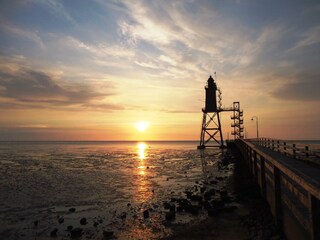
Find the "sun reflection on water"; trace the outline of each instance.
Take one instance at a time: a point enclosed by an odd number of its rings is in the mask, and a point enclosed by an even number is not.
[[[138,146],[138,155],[140,160],[144,160],[146,156],[146,151],[145,151],[147,147],[147,144],[143,142],[139,142],[137,146]]]
[[[148,162],[147,155],[147,150],[148,146],[147,144],[143,142],[139,142],[137,145],[137,156],[139,160],[137,168],[137,176],[138,176],[136,180],[137,191],[136,192],[135,199],[140,202],[145,202],[151,199],[152,197],[151,183],[148,177],[147,170],[150,169],[146,166],[147,160]]]

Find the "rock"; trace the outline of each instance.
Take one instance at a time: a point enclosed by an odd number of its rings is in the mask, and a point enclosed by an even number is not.
[[[173,221],[174,220],[176,216],[175,212],[171,211],[170,212],[166,212],[165,217],[166,221]]]
[[[73,228],[72,224],[71,226],[70,224],[67,228],[67,231],[71,231]]]
[[[178,200],[174,197],[171,197],[170,201],[172,202],[176,202]]]
[[[212,217],[216,216],[219,212],[220,211],[216,208],[211,207],[207,208],[207,210],[208,216]]]
[[[128,203],[127,206],[130,207],[131,205],[131,203]]]
[[[86,225],[87,223],[87,222],[86,218],[81,218],[80,223],[82,225]]]
[[[213,189],[209,190],[204,193],[204,199],[207,200],[211,199],[215,194],[215,190]]]
[[[182,212],[183,211],[183,207],[182,206],[178,206],[176,210],[178,212]]]
[[[57,237],[57,234],[58,230],[59,229],[55,228],[50,232],[50,236],[53,237]]]
[[[198,215],[199,211],[199,208],[197,206],[190,204],[189,205],[185,205],[184,208],[185,212],[188,212],[192,214],[193,215]]]
[[[170,205],[169,210],[171,212],[175,212],[176,211],[176,207],[175,204],[171,204],[173,205]]]
[[[231,206],[229,207],[224,207],[219,210],[222,212],[232,212],[238,208],[237,206]]]
[[[58,223],[61,224],[64,222],[64,218],[62,217],[61,216],[58,220]]]
[[[69,209],[69,212],[75,212],[76,210],[77,209],[73,207]]]
[[[185,191],[185,193],[188,199],[189,198],[192,196],[192,192],[190,191]]]
[[[120,218],[123,220],[126,219],[127,215],[126,212],[124,212],[120,214]]]
[[[104,239],[108,239],[112,237],[113,237],[114,233],[113,231],[108,231],[104,230],[103,233],[103,235]]]
[[[104,222],[103,221],[101,218],[99,221],[100,224]]]
[[[144,219],[149,218],[149,211],[147,210],[146,209],[143,213]]]
[[[75,228],[71,230],[71,237],[73,238],[77,238],[81,237],[83,229],[82,231],[82,228]]]
[[[169,209],[171,204],[167,202],[164,202],[163,205],[164,209]]]
[[[96,227],[100,224],[98,222],[94,222],[93,226]]]
[[[203,200],[202,196],[196,195],[191,195],[189,198],[190,200],[200,202]]]

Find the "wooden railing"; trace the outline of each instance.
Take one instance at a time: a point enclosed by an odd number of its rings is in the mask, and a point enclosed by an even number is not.
[[[268,203],[277,225],[282,233],[284,234],[286,239],[290,240],[301,239],[308,239],[313,240],[320,239],[320,183],[304,170],[302,173],[301,168],[295,169],[283,164],[277,159],[271,156],[257,145],[255,141],[239,139],[236,142],[237,148],[241,151],[242,156],[254,179],[260,187],[261,193]],[[266,139],[261,139],[261,144],[276,151],[282,151],[287,154],[291,154],[292,156],[301,157],[301,154],[312,154],[308,151],[302,153],[293,146],[289,146],[283,142],[274,141]],[[314,166],[301,162],[304,168],[310,168],[317,177],[318,175],[318,166]]]
[[[308,145],[303,145],[296,142],[273,139],[267,138],[260,138],[256,139],[250,139],[249,141],[270,149],[277,152],[284,154],[285,156],[289,156],[293,158],[306,161],[311,162],[318,164],[320,164],[320,150],[318,149],[313,149],[312,146]]]

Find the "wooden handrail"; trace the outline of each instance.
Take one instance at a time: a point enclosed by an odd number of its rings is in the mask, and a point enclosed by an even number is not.
[[[320,152],[315,150],[315,149],[310,148],[313,146],[298,144],[295,142],[290,142],[282,140],[277,139],[265,138],[261,138],[257,139],[251,139],[250,142],[257,142],[258,145],[269,148],[270,149],[291,157],[297,159],[305,161],[314,162],[312,163],[320,164]]]

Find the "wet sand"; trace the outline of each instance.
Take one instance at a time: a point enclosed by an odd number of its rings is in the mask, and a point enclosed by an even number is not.
[[[255,204],[258,194],[251,194],[253,187],[244,184],[248,178],[247,174],[238,175],[237,156],[228,150],[216,150],[202,154],[196,150],[185,149],[183,150],[150,148],[134,149],[129,153],[126,148],[112,152],[106,152],[104,148],[92,149],[92,147],[60,147],[66,152],[60,152],[50,146],[49,150],[45,148],[44,154],[30,155],[26,163],[24,154],[21,159],[12,152],[7,156],[15,156],[13,161],[2,161],[4,174],[16,174],[16,189],[10,196],[13,201],[4,201],[1,210],[1,220],[0,233],[1,239],[109,239],[269,239],[276,234],[275,230],[263,230],[261,221],[271,229],[270,220],[258,219],[256,215],[267,215],[265,210],[260,210],[261,204]],[[9,185],[2,183],[1,188],[9,191],[13,180],[5,179]],[[24,164],[22,168],[13,164]],[[26,203],[21,196],[25,196]],[[35,196],[42,197],[38,200]],[[32,195],[28,196],[32,190]]]

